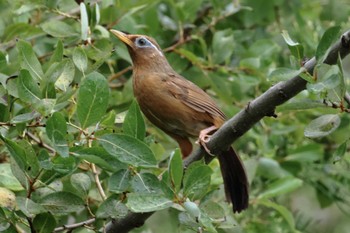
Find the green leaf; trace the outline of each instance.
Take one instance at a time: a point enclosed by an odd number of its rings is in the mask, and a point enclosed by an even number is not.
[[[87,196],[91,187],[91,180],[89,176],[87,174],[83,173],[76,173],[72,175],[70,179],[72,185],[78,192],[80,194],[84,196]]]
[[[124,133],[134,137],[142,141],[145,137],[146,132],[145,123],[143,118],[139,107],[136,101],[132,101],[134,102],[130,105],[128,112],[125,117],[123,124],[123,129]]]
[[[13,227],[14,226],[10,224],[6,215],[3,209],[3,208],[0,207],[0,230],[1,232],[10,233],[15,233],[18,231]]]
[[[81,1],[80,6],[80,11],[81,29],[81,39],[85,41],[88,39],[89,29],[88,15],[86,7],[83,1],[82,3]]]
[[[41,213],[34,217],[33,221],[33,225],[36,233],[46,233],[53,232],[57,224],[55,219],[53,215],[49,212],[45,213]]]
[[[296,227],[295,222],[293,215],[285,206],[277,204],[265,199],[261,199],[263,200],[259,200],[258,203],[270,208],[272,208],[279,212],[284,219],[285,219],[292,231],[293,232],[297,232],[295,228]]]
[[[29,188],[29,182],[27,177],[25,173],[19,166],[15,160],[16,159],[11,159],[10,163],[11,167],[12,174],[13,174],[25,190],[28,190]]]
[[[152,195],[155,193],[163,193],[161,182],[159,180],[154,174],[148,173],[140,173],[142,174],[137,173],[134,177],[133,175],[131,182],[130,182],[132,190],[135,193],[152,193]]]
[[[17,196],[16,198],[16,202],[18,207],[26,216],[31,218],[38,214],[46,212],[45,208],[44,208],[39,204],[30,199],[25,197]]]
[[[204,164],[200,161],[193,163],[187,168],[187,169],[184,176],[183,183],[184,191],[184,195],[188,197],[192,200],[199,199],[206,194],[206,190],[207,191],[210,184],[212,171],[210,167]]]
[[[55,112],[47,121],[46,126],[46,132],[48,137],[52,142],[55,149],[60,155],[64,157],[68,157],[69,155],[69,149],[68,144],[66,140],[67,128],[66,121],[63,115],[59,112]]]
[[[269,76],[269,79],[274,82],[279,81],[283,81],[288,80],[294,77],[299,75],[303,72],[305,72],[305,68],[303,67],[302,66],[299,70],[295,70],[287,68],[278,68],[273,71]]]
[[[49,64],[52,64],[56,62],[61,62],[63,57],[63,44],[61,40],[58,40],[57,45],[56,43],[56,48],[53,53],[50,59]]]
[[[26,141],[22,141],[18,143],[15,142],[5,138],[0,135],[0,138],[4,141],[7,148],[10,153],[11,157],[15,160],[21,170],[31,178],[35,178],[37,175],[39,171],[39,163],[35,153],[31,145]]]
[[[64,59],[58,63],[57,62],[52,64],[47,71],[45,75],[48,78],[49,82],[47,83],[54,83],[56,87],[63,91],[67,91],[67,90],[69,86],[72,82],[74,78],[75,72],[75,68],[73,62],[69,59]]]
[[[325,33],[323,35],[317,47],[316,54],[316,59],[318,64],[323,63],[323,62],[327,55],[328,51],[333,43],[339,38],[339,34],[341,27],[339,26],[335,26],[327,29]]]
[[[280,106],[278,106],[276,112],[284,111],[288,111],[303,110],[317,108],[324,108],[326,107],[325,104],[320,101],[316,100],[306,99],[300,99],[296,100],[291,100],[284,104]]]
[[[31,45],[27,42],[23,40],[19,40],[17,43],[17,47],[21,61],[21,68],[24,69],[28,70],[35,81],[38,81],[42,79],[44,75],[41,65],[33,50]]]
[[[168,208],[172,206],[174,202],[170,199],[169,199],[163,194],[155,193],[157,194],[141,193],[129,193],[127,196],[127,201],[126,206],[132,211],[138,213],[151,212],[160,210]]]
[[[119,197],[116,195],[112,195],[106,199],[99,207],[97,210],[96,215],[97,218],[103,218],[101,219],[110,218],[117,218],[115,219],[121,218],[127,215],[128,213],[128,209],[125,205],[125,204],[121,202]]]
[[[192,52],[188,50],[181,48],[177,50],[178,53],[184,57],[189,60],[194,64],[197,64],[199,62],[199,58]]]
[[[87,70],[88,64],[88,59],[84,49],[80,47],[76,47],[73,52],[72,58],[74,63],[79,70],[83,73]],[[83,4],[82,2],[81,4]]]
[[[48,34],[54,37],[70,37],[77,36],[79,35],[77,31],[74,28],[74,27],[62,21],[56,20],[51,20],[47,22],[46,22],[41,25],[41,28]]]
[[[103,148],[98,146],[96,146],[89,148],[85,148],[74,152],[74,153],[78,158],[87,160],[89,162],[94,163],[100,167],[101,168],[105,170],[113,172],[117,171],[121,169],[126,169],[127,165],[123,163],[121,163],[118,159],[111,155]]]
[[[110,176],[108,184],[108,189],[109,187],[110,192],[121,193],[122,193],[128,190],[130,186],[130,183],[132,178],[131,173],[129,169],[121,169]]]
[[[300,62],[304,57],[304,49],[302,45],[297,42],[294,42],[290,37],[287,30],[282,30],[282,35],[289,48],[290,51],[294,57],[296,57]]]
[[[53,170],[62,175],[72,173],[77,165],[76,160],[74,157],[69,157],[55,156],[52,161],[53,169]]]
[[[106,80],[100,73],[93,72],[86,77],[81,84],[78,92],[77,111],[78,118],[81,124],[82,128],[86,128],[98,122],[105,113],[108,105],[109,92],[109,88]]]
[[[157,162],[152,151],[146,144],[139,140],[128,135],[118,134],[108,134],[98,138],[98,140],[104,149],[110,154],[115,157],[122,162],[133,166],[140,167],[156,167]]]
[[[83,210],[85,206],[83,200],[78,196],[68,192],[61,191],[57,192],[51,193],[42,198],[40,202],[41,205],[46,208],[46,210],[56,215],[64,215],[73,212],[78,212]]]
[[[335,114],[327,114],[319,117],[311,121],[304,131],[304,135],[309,138],[317,138],[326,136],[330,134],[336,130],[339,126],[341,121],[339,115]]]
[[[230,29],[225,29],[227,30],[217,31],[214,34],[212,45],[212,47],[213,59],[214,63],[219,64],[227,60],[233,54],[234,50],[234,44],[235,46],[233,35],[233,31]]]
[[[21,185],[18,181],[13,174],[11,170],[11,165],[8,163],[1,163],[0,166],[0,186],[3,187],[7,188],[14,191],[18,191],[23,190],[22,186]]]
[[[43,149],[41,150],[40,151],[38,157],[39,163],[41,168],[48,170],[51,170],[53,166],[50,155],[49,154],[47,150]]]
[[[41,91],[38,85],[34,79],[32,77],[29,71],[27,70],[21,70],[19,75],[18,82],[18,92],[20,99],[28,103],[32,103],[35,104],[41,101]]]
[[[173,154],[172,152],[169,163],[169,169],[168,167],[169,172],[169,176],[171,187],[173,187],[173,189],[175,193],[179,192],[182,183],[183,171],[182,156],[179,150],[177,148]]]
[[[224,219],[225,217],[225,212],[223,207],[218,203],[214,200],[208,200],[206,201],[200,205],[200,209],[212,219]]]
[[[347,140],[340,145],[336,150],[333,155],[333,163],[339,162],[338,161],[343,159],[344,156],[347,151],[347,147],[348,145],[349,139]]]
[[[297,178],[291,177],[284,177],[284,178],[276,180],[276,181],[272,183],[266,188],[264,192],[260,193],[258,197],[260,199],[265,199],[274,197],[289,193],[301,187],[303,183],[303,181]]]
[[[15,123],[15,124],[28,122],[40,116],[41,115],[37,112],[35,111],[31,111],[33,112],[21,114],[17,115],[11,119],[11,123]]]

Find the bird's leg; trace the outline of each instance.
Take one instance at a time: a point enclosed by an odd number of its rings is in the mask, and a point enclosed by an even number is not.
[[[196,143],[201,145],[206,151],[209,155],[212,155],[209,149],[207,148],[206,143],[208,143],[210,139],[211,135],[207,135],[210,133],[217,130],[217,127],[214,125],[200,131],[198,141],[197,139]]]

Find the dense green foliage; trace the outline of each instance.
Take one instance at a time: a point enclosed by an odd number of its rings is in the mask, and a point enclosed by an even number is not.
[[[0,232],[50,232],[64,225],[88,221],[89,225],[74,228],[74,232],[93,232],[101,230],[113,218],[123,218],[129,211],[138,212],[156,211],[142,228],[133,231],[143,232],[346,232],[349,227],[350,191],[349,115],[344,97],[349,87],[349,61],[344,60],[333,66],[321,64],[328,49],[349,26],[350,5],[346,1],[286,0],[245,0],[239,1],[197,0],[85,1],[84,5],[68,0],[0,1]],[[229,117],[246,107],[248,103],[276,83],[290,78],[304,71],[300,68],[305,58],[316,56],[318,64],[315,74],[301,74],[309,83],[307,89],[292,100],[276,109],[276,118],[266,117],[234,144],[245,163],[250,181],[250,208],[241,214],[234,214],[225,201],[220,170],[216,160],[207,165],[200,161],[194,163],[183,173],[181,156],[175,143],[168,136],[145,121],[132,95],[131,78],[131,62],[125,46],[108,32],[111,28],[154,37],[159,43],[175,70],[207,91]]]

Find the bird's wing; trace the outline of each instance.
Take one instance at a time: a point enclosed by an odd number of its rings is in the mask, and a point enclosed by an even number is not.
[[[206,112],[213,116],[218,116],[223,120],[226,118],[224,114],[218,107],[214,101],[207,93],[197,86],[191,82],[184,78],[176,74],[170,74],[171,78],[169,80],[169,84],[173,87],[169,89],[170,93],[176,98],[182,101],[184,104],[198,112]]]

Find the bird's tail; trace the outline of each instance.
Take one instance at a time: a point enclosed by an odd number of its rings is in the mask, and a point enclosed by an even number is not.
[[[233,212],[240,212],[248,207],[249,198],[248,189],[248,182],[247,177],[244,166],[242,162],[237,154],[231,146],[228,151],[224,152],[218,156],[219,161],[225,189],[226,199],[233,204]]]

